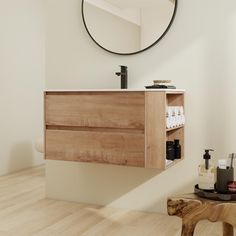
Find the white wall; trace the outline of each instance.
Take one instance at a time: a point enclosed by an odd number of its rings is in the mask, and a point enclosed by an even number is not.
[[[81,19],[80,8],[81,1],[75,0],[48,0],[47,4],[46,83],[48,89],[60,88],[65,89],[94,88],[119,88],[119,80],[113,73],[118,70],[118,65],[123,64],[129,66],[129,88],[141,88],[145,85],[152,84],[152,79],[170,79],[180,88],[186,88],[186,114],[187,118],[186,131],[185,160],[175,166],[160,174],[153,170],[92,164],[70,163],[51,161],[47,161],[47,195],[53,198],[102,203],[114,206],[154,211],[165,211],[167,197],[178,192],[192,191],[197,175],[197,165],[201,160],[204,148],[209,147],[216,149],[215,157],[225,156],[230,151],[235,151],[236,112],[235,107],[236,95],[234,91],[236,74],[235,66],[236,60],[236,4],[235,0],[230,0],[226,3],[219,0],[193,0],[179,1],[179,5],[177,15],[172,27],[164,39],[157,45],[144,53],[132,56],[119,56],[107,53],[95,45],[86,33]]]
[[[0,175],[10,172],[36,165],[42,163],[42,155],[35,153],[33,143],[38,137],[42,136],[42,123],[43,118],[42,105],[43,105],[42,92],[44,85],[44,11],[43,0],[0,0],[0,86],[1,90],[0,97],[0,167]]]

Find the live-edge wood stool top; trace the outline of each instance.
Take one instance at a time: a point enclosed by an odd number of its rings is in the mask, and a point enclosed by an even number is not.
[[[167,206],[168,214],[177,216],[182,218],[182,236],[192,236],[197,223],[201,220],[205,220],[206,219],[212,222],[220,221],[223,222],[223,236],[233,236],[233,227],[236,227],[236,201],[217,201],[199,197],[197,195],[190,193],[192,194],[185,194],[168,198],[167,202]]]

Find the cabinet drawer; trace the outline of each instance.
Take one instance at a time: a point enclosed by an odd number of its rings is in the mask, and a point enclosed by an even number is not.
[[[59,130],[48,129],[46,132],[46,159],[54,160],[75,161],[90,162],[105,163],[121,165],[144,167],[145,163],[145,157],[144,152],[145,148],[144,139],[144,134],[141,132],[132,132],[128,133],[124,132],[98,131]]]
[[[55,92],[46,92],[45,109],[45,115],[46,125],[67,126],[92,127],[122,128],[133,129],[144,129],[145,111],[145,107],[144,92],[111,92],[113,93],[105,92],[101,93],[97,92],[87,93],[89,92],[69,92],[65,93]]]

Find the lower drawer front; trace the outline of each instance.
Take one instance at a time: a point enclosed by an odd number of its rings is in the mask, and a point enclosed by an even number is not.
[[[145,163],[144,146],[144,134],[135,132],[133,133],[117,132],[95,131],[51,130],[46,130],[46,159],[53,160],[78,161],[84,162],[88,162],[107,163],[111,164],[133,166],[144,167]]]

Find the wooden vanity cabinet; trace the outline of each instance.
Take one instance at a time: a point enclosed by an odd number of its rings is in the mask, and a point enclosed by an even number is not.
[[[184,127],[168,130],[166,128],[166,107],[168,104],[175,105],[183,105],[184,101],[184,91],[178,91],[99,91],[76,91],[72,92],[64,91],[46,91],[44,95],[45,97],[45,159],[54,160],[75,161],[112,164],[151,168],[156,168],[162,170],[166,169],[166,141],[173,138],[181,139],[182,147],[184,143]]]

